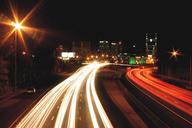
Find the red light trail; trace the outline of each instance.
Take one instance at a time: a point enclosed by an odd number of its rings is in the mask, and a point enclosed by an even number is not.
[[[175,86],[175,85],[170,84],[160,80],[152,76],[150,73],[152,69],[153,68],[141,69],[135,68],[137,69],[134,69],[128,70],[127,75],[135,84],[147,91],[154,95],[179,109],[188,114],[191,116],[192,116],[192,92],[188,90],[183,89]]]

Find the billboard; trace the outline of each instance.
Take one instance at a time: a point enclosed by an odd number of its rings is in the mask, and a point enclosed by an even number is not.
[[[62,52],[61,55],[61,57],[66,58],[75,58],[75,52]]]

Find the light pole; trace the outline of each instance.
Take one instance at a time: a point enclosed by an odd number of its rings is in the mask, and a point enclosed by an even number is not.
[[[14,90],[16,90],[17,86],[17,31],[15,31],[15,35],[14,39],[15,43],[14,41],[15,47],[15,70],[14,77],[15,83]]]
[[[172,49],[172,51],[168,53],[172,54],[171,55],[171,59],[173,56],[176,60],[177,58],[177,56],[182,54],[179,52],[179,50]],[[170,74],[172,77],[172,72],[173,71],[169,72],[170,70],[168,67],[168,74]]]
[[[192,61],[191,63],[192,59],[191,61],[191,55],[189,55],[189,85],[191,89],[192,81],[192,75],[191,77],[192,71]],[[177,51],[179,50],[174,50],[174,48],[172,52],[169,53],[171,53],[171,57],[177,58],[178,55],[182,55]],[[188,58],[188,57],[187,56],[187,58]]]
[[[18,45],[17,41],[18,31],[21,31],[22,27],[22,25],[18,22],[14,23],[13,21],[12,24],[15,30],[14,32],[15,36],[14,38],[15,52],[15,56],[14,60],[15,58],[15,63],[14,68],[15,66],[14,78],[14,82],[15,82],[14,86],[14,90],[16,90],[17,86],[17,48],[18,50],[17,45]]]
[[[13,28],[12,30],[7,33],[7,34],[1,42],[5,43],[14,33],[14,42],[13,40],[15,47],[15,57],[13,57],[15,62],[14,67],[15,72],[14,73],[14,77],[15,77],[13,81],[15,82],[13,86],[16,86],[14,87],[16,90],[17,84],[17,60],[18,52],[17,54],[18,39],[20,39],[25,49],[27,49],[26,46],[25,40],[22,32],[24,32],[31,36],[33,32],[38,33],[36,32],[44,33],[44,31],[39,30],[39,29],[27,26],[23,26],[28,19],[32,17],[32,16],[35,12],[40,6],[42,2],[43,1],[39,1],[23,18],[24,19],[19,20],[19,17],[17,13],[16,7],[9,1],[10,8],[14,21],[13,21],[7,17],[5,18],[8,19],[4,21],[0,21],[0,24],[2,24],[9,27]]]

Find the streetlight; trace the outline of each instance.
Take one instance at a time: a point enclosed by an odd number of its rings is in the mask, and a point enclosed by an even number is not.
[[[17,85],[17,40],[18,32],[21,32],[22,27],[23,28],[22,24],[17,21],[15,22],[11,22],[11,24],[13,27],[15,35],[14,41],[15,47],[15,70],[14,77],[15,85],[14,89],[16,89]]]
[[[171,55],[171,57],[177,58],[178,55],[181,55],[178,50],[173,49],[170,53]]]
[[[22,27],[21,23],[15,22],[17,23],[12,22],[12,24],[16,30],[20,30]]]
[[[33,31],[34,32],[42,32],[44,31],[39,31],[39,29],[34,28],[26,26],[23,26],[23,25],[34,13],[40,6],[42,2],[42,0],[36,4],[32,10],[31,9],[22,20],[19,20],[19,17],[18,17],[16,8],[12,5],[11,1],[9,1],[10,9],[12,13],[12,18],[13,16],[14,21],[10,20],[7,16],[6,19],[8,20],[4,20],[0,21],[0,25],[1,24],[14,28],[6,34],[8,35],[6,36],[5,37],[2,41],[2,43],[6,42],[9,38],[10,37],[14,34],[15,38],[14,36],[15,53],[15,74],[14,72],[15,81],[14,79],[15,83],[14,87],[16,90],[17,80],[17,46],[18,42],[17,39],[19,38],[21,41],[26,51],[27,49],[23,35],[23,32],[28,33],[26,34],[31,35]]]
[[[170,58],[175,58],[177,60],[177,56],[182,54],[179,52],[179,50],[176,50],[173,48],[172,51],[169,52],[170,55]],[[169,66],[168,66],[168,77],[171,74],[169,73]],[[163,65],[161,64],[161,68],[163,72]],[[166,67],[166,66],[165,66]],[[165,69],[166,69],[166,68]],[[172,74],[171,75],[172,75]]]
[[[189,55],[189,84],[191,87],[191,80],[192,68],[191,55]],[[180,51],[178,50],[173,49],[171,53],[170,51],[171,55],[171,57],[177,58],[178,55],[180,55],[182,54],[178,52]]]

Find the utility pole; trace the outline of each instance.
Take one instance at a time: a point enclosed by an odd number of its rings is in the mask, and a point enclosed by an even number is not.
[[[15,66],[15,71],[14,75],[15,83],[14,90],[16,90],[17,86],[17,31],[15,31],[15,41],[14,39],[15,43],[14,41],[15,45],[15,65],[14,68]]]

